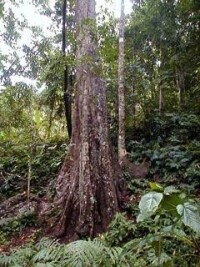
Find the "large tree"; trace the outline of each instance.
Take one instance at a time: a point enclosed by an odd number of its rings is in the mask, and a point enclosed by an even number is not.
[[[117,187],[118,176],[116,171],[117,161],[113,157],[109,143],[109,138],[107,122],[107,115],[105,85],[101,75],[101,63],[98,54],[96,27],[95,0],[76,0],[76,38],[77,42],[76,61],[76,81],[74,111],[73,117],[72,136],[68,155],[65,160],[58,176],[56,187],[55,207],[61,211],[56,224],[56,235],[71,235],[76,233],[79,237],[87,235],[92,236],[96,233],[104,230],[113,217],[119,207]]]

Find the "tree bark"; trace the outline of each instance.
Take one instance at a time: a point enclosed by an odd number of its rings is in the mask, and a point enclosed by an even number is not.
[[[71,111],[71,97],[69,79],[69,68],[66,62],[64,68],[63,88],[63,98],[64,102],[65,114],[66,121],[67,131],[69,138],[71,138],[72,130]],[[66,24],[67,6],[67,0],[63,0],[62,17],[62,51],[64,58],[65,61],[66,59]]]
[[[119,162],[121,165],[126,155],[125,140],[125,109],[124,88],[124,37],[125,23],[124,4],[124,0],[121,0],[121,13],[119,27],[119,47],[118,68],[118,116],[119,120],[118,133],[118,154]]]
[[[61,169],[57,179],[56,187],[55,208],[61,210],[56,224],[55,233],[58,236],[64,235],[71,236],[75,234],[79,236],[91,236],[105,229],[112,219],[118,208],[118,197],[116,185],[118,176],[116,172],[117,160],[115,162],[110,149],[107,123],[107,119],[105,85],[101,77],[101,63],[98,56],[97,50],[96,27],[95,0],[76,0],[76,37],[77,41],[76,64],[75,108],[74,113],[72,131],[72,136],[68,154]]]

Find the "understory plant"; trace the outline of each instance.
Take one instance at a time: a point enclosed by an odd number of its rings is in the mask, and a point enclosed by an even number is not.
[[[182,191],[172,186],[164,187],[156,183],[150,183],[151,191],[143,195],[139,204],[139,214],[136,221],[128,219],[127,215],[118,213],[108,228],[108,232],[93,240],[78,240],[65,245],[59,243],[55,240],[44,238],[35,244],[28,244],[20,248],[14,250],[9,254],[4,254],[0,256],[0,266],[5,267],[16,267],[20,266],[39,267],[105,267],[144,267],[148,266],[157,267],[175,267],[179,266],[186,267],[200,267],[200,244],[199,240],[200,230],[200,211],[196,201],[190,198]]]
[[[9,241],[12,237],[13,236],[21,235],[25,229],[29,228],[33,228],[37,226],[37,222],[36,217],[34,213],[30,211],[17,215],[19,216],[4,218],[0,219],[0,245],[4,245],[9,243]],[[39,229],[38,232],[39,234]]]
[[[142,162],[145,158],[149,161],[150,165],[149,178],[161,183],[166,183],[180,186],[180,184],[188,186],[189,191],[199,188],[200,174],[200,134],[200,117],[198,114],[174,113],[165,113],[163,116],[157,115],[151,117],[141,126],[135,129],[133,135],[129,137],[130,141],[127,144],[130,160],[136,162]]]
[[[192,199],[188,198],[186,194],[172,186],[169,186],[165,188],[156,183],[150,183],[151,191],[145,194],[141,199],[139,205],[140,212],[137,218],[137,224],[144,224],[149,230],[148,234],[138,239],[131,241],[126,246],[132,246],[132,251],[134,250],[137,255],[143,255],[148,261],[151,266],[180,266],[193,266],[195,267],[200,266],[200,244],[199,240],[200,230],[200,209],[198,204]]]
[[[29,159],[26,153],[27,149],[27,146],[10,144],[6,143],[5,145],[0,144],[0,202],[8,198],[23,192],[27,190],[27,184],[29,169],[28,163]],[[44,195],[48,189],[51,190],[51,186],[47,189],[47,185],[52,184],[53,180],[57,173],[60,165],[63,159],[67,148],[66,144],[62,141],[57,143],[39,144],[34,147],[35,150],[31,160],[31,170],[30,192],[39,196]]]
[[[97,239],[93,240],[80,240],[64,245],[59,244],[56,240],[51,240],[46,238],[42,238],[37,244],[29,244],[25,246],[12,251],[10,255],[5,254],[0,256],[0,266],[5,267],[20,267],[24,266],[35,267],[91,267],[98,266],[107,267],[114,266],[128,267],[131,262],[134,264],[130,266],[141,267],[146,265],[142,265],[142,259],[137,262],[133,254],[128,256],[123,253],[123,248],[119,247],[110,247],[106,245],[103,241]]]

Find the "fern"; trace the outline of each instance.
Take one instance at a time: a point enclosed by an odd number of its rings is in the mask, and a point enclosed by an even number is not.
[[[62,247],[57,241],[48,239],[47,238],[43,238],[40,242],[35,245],[35,248],[37,252],[34,256],[33,258],[34,262],[51,262],[52,264],[56,263],[55,264],[59,262],[63,255],[62,256],[63,251]]]
[[[101,241],[97,239],[93,240],[80,240],[70,243],[66,245],[61,245],[56,241],[43,238],[36,245],[28,244],[25,246],[12,251],[11,255],[0,255],[0,267],[20,267],[24,266],[35,267],[111,267],[118,266],[123,267],[136,266],[130,262],[134,262],[131,257],[127,257],[127,251],[124,251],[123,248],[117,247],[109,247]]]
[[[97,239],[96,239],[92,241],[90,240],[87,241],[83,240],[79,240],[71,243],[65,246],[64,253],[66,267],[97,267],[104,266],[102,267],[121,266],[119,267],[126,266],[130,266],[126,260],[122,255],[122,248],[118,247],[112,247],[112,248],[107,246],[101,241]]]
[[[19,249],[13,250],[13,252],[9,255],[1,255],[0,258],[0,266],[11,267],[19,267],[24,266],[20,263],[26,263],[30,261],[32,253],[32,250],[30,246],[29,245],[27,246]]]
[[[77,240],[79,241],[72,242],[65,246],[64,251],[64,255],[66,266],[73,267],[80,267],[99,266],[98,264],[101,260],[102,254],[105,247],[101,242],[88,240],[89,241],[81,240]]]
[[[63,255],[63,246],[59,245],[55,240],[50,240],[45,238],[40,240],[36,245],[30,244],[28,244],[25,246],[12,251],[13,252],[9,255],[4,254],[0,256],[0,266],[5,267],[20,267],[24,266],[37,267],[61,267],[60,262],[62,264],[61,260]]]

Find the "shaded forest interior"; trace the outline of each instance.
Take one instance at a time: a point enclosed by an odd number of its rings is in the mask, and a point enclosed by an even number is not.
[[[30,21],[17,13],[20,8],[20,1],[0,3],[1,41],[3,47],[0,51],[1,84],[0,93],[0,266],[6,267],[23,266],[52,266],[61,267],[116,266],[121,267],[170,266],[196,267],[200,266],[200,109],[200,3],[196,0],[133,0],[130,14],[125,14],[126,1],[121,1],[121,14],[119,20],[106,8],[102,7],[96,16],[94,0],[56,1],[53,6],[44,1],[33,1],[33,9],[48,20],[49,28],[44,30],[40,27],[31,25]],[[24,41],[23,33],[30,37],[30,41]]]

